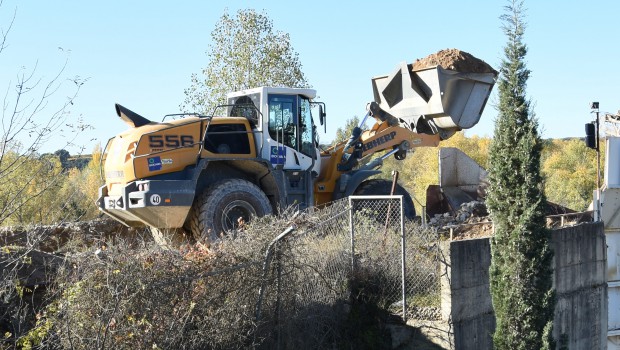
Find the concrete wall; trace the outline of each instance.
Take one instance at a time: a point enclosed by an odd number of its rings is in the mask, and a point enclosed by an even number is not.
[[[490,242],[488,238],[446,242],[443,248],[445,260],[445,272],[442,277],[442,319],[449,321],[451,328],[453,349],[492,349],[491,335],[495,327],[495,319],[490,295],[489,282],[490,250]]]
[[[554,263],[555,274],[554,283],[557,299],[554,322],[554,336],[560,343],[564,339],[568,349],[607,349],[607,324],[606,245],[603,224],[599,222],[579,225],[553,231],[552,239],[555,254]]]
[[[557,296],[554,324],[554,336],[558,342],[558,347],[566,346],[570,349],[606,349],[607,315],[606,263],[606,246],[602,223],[586,223],[575,226],[554,230],[552,234],[552,243],[555,254],[554,263],[554,284]],[[495,327],[495,323],[489,287],[490,243],[488,238],[446,242],[442,248],[444,259],[442,282],[442,318],[445,323],[443,334],[439,338],[443,339],[441,346],[450,349],[492,349],[491,335]]]

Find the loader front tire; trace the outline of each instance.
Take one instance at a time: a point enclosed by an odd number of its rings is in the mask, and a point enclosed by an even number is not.
[[[364,196],[377,195],[390,195],[392,185],[391,181],[380,179],[370,179],[372,180],[367,180],[361,183],[355,191],[354,195]],[[415,207],[411,196],[405,188],[398,184],[396,184],[395,195],[402,195],[403,197],[404,217],[409,220],[414,220],[416,217]]]
[[[216,242],[224,235],[233,233],[251,220],[254,216],[258,217],[271,214],[272,208],[266,195],[259,187],[248,181],[240,179],[228,179],[216,183],[210,186],[197,198],[193,204],[189,219],[189,228],[194,238],[198,241],[208,243]]]

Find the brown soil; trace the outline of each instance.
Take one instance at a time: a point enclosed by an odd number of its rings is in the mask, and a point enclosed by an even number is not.
[[[452,239],[457,240],[471,239],[476,238],[491,237],[493,233],[493,228],[492,224],[490,220],[478,223],[470,223],[464,224],[459,226],[454,229]]]
[[[492,73],[496,75],[499,73],[490,66],[490,65],[468,53],[457,49],[445,49],[421,59],[417,59],[412,65],[412,70],[414,71],[435,66],[441,66],[442,68],[460,72],[475,73]]]
[[[20,227],[0,227],[0,246],[13,246],[28,247],[45,252],[52,253],[58,253],[66,250],[65,244],[78,238],[84,243],[88,245],[96,245],[100,240],[117,239],[129,240],[150,235],[145,228],[128,228],[114,220],[105,218],[100,220],[62,223],[54,225],[35,225]]]

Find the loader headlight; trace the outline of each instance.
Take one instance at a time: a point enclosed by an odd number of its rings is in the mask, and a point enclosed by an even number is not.
[[[145,192],[149,190],[149,182],[141,182],[137,183],[138,192],[139,191]]]

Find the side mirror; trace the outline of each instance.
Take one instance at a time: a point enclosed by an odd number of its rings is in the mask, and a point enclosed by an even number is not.
[[[326,115],[325,108],[324,104],[320,104],[319,107],[319,114],[320,124],[324,126],[324,132],[326,132]]]
[[[326,109],[325,104],[326,103],[314,101],[310,103],[314,106],[318,106],[320,108],[318,109],[319,119],[320,125],[324,126],[324,132],[326,132]]]

